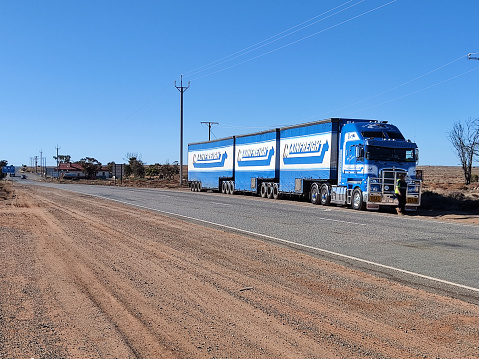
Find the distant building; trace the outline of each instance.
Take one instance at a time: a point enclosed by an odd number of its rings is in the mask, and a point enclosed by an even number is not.
[[[82,179],[86,178],[84,171],[83,173],[83,168],[80,164],[76,163],[60,163],[59,166],[54,168],[53,177],[58,177],[68,179]],[[111,178],[112,176],[107,167],[103,166],[100,171],[97,172],[96,179],[104,179]]]

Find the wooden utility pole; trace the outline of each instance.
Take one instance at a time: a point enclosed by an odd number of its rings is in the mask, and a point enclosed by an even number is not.
[[[175,87],[179,90],[181,94],[180,99],[181,114],[180,115],[180,186],[184,185],[183,184],[183,93],[189,88],[190,84],[190,82],[188,82],[188,86],[187,87],[183,87],[182,78],[182,74],[181,77],[181,81],[180,86],[176,86],[176,80],[175,83]]]
[[[208,140],[209,141],[211,141],[211,126],[214,124],[220,124],[217,122],[210,122],[202,121],[201,124],[208,124],[209,131]]]
[[[60,178],[59,171],[59,160],[58,155],[59,157],[59,152],[60,146],[59,148],[58,143],[56,147],[55,146],[56,151],[56,155],[57,169],[57,177],[58,181],[60,179],[59,176]]]

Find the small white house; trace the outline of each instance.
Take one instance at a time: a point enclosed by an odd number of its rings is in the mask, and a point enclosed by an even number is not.
[[[59,176],[60,178],[71,179],[79,179],[86,178],[81,165],[77,163],[60,163],[58,167],[55,168],[55,177]],[[100,171],[97,172],[96,178],[106,179],[112,177],[107,167],[102,167]]]

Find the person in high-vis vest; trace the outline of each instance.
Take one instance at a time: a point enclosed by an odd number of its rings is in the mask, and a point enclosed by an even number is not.
[[[399,174],[398,178],[396,182],[395,191],[398,201],[398,205],[396,209],[399,215],[403,215],[405,212],[406,198],[407,184],[404,178],[404,174]]]

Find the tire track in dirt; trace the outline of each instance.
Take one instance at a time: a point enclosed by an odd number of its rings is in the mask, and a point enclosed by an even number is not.
[[[71,280],[72,284],[76,286],[83,295],[106,316],[120,336],[122,342],[126,344],[131,353],[127,353],[127,357],[144,358],[156,357],[161,358],[172,358],[171,352],[160,345],[157,337],[153,335],[135,315],[128,306],[121,302],[98,277],[94,269],[95,265],[71,240],[69,234],[64,231],[64,226],[53,216],[49,213],[52,208],[62,211],[66,210],[60,206],[56,205],[51,201],[43,198],[39,200],[48,204],[49,211],[35,211],[38,221],[34,225],[38,228],[45,227],[46,229],[39,238],[43,241],[43,247],[49,249],[44,253],[46,261],[50,263],[53,272],[65,281]],[[85,322],[85,333],[90,332],[87,328],[89,324]],[[108,352],[103,354],[113,354],[109,345]],[[121,351],[119,357],[125,357],[125,353]],[[89,225],[89,221],[85,221],[85,225]],[[64,299],[64,303],[69,301]]]
[[[31,190],[33,206],[18,209],[18,213],[35,219],[27,226],[37,226],[33,233],[39,238],[37,256],[50,271],[43,279],[55,289],[54,295],[70,318],[73,329],[62,333],[73,336],[67,340],[70,357],[121,358],[147,357],[158,348],[176,358],[252,357],[271,358],[326,358],[343,357],[366,358],[405,358],[422,357],[477,358],[479,337],[479,310],[476,306],[416,290],[382,279],[259,241],[118,204],[57,190],[35,188]],[[137,330],[141,334],[146,333],[146,342],[132,331]],[[79,333],[86,336],[79,350]],[[156,340],[156,346],[153,350],[147,344]],[[21,228],[27,223],[16,223]],[[86,331],[92,325],[92,334]]]
[[[198,261],[196,257],[190,258],[178,250],[167,248],[161,251],[162,246],[155,242],[153,246],[144,244],[145,237],[136,235],[129,230],[121,229],[106,224],[92,215],[58,204],[58,200],[52,201],[49,195],[49,199],[41,198],[44,203],[50,203],[50,207],[56,208],[72,217],[77,218],[103,234],[108,234],[102,236],[108,247],[114,245],[119,246],[122,252],[129,256],[135,253],[147,253],[156,259],[167,260],[172,268],[171,272],[166,274],[165,282],[179,282],[181,278],[178,273],[191,271],[191,267],[197,267],[194,274],[197,279],[188,286],[180,285],[174,289],[175,294],[167,305],[176,308],[177,312],[186,314],[197,319],[198,324],[204,322],[205,313],[200,307],[207,307],[211,298],[215,296],[218,292],[222,292],[222,297],[219,302],[241,301],[234,306],[243,307],[244,314],[252,310],[250,300],[239,294],[243,284],[236,280],[238,272],[225,270],[210,270],[213,268],[198,268]],[[284,318],[278,327],[263,329],[272,339],[281,332],[287,332],[281,336],[283,341],[290,342],[293,348],[299,345],[292,339],[296,334],[289,328],[284,326]],[[253,313],[246,315],[247,322],[244,326],[244,336],[248,337],[248,328],[252,322],[265,315],[261,310],[261,306],[253,306]],[[298,351],[293,349],[288,356],[288,349],[284,348],[279,351],[272,346],[268,349],[273,357],[290,356],[294,357],[298,355]],[[121,212],[138,219],[143,218],[144,213],[133,210],[131,211],[122,207]],[[264,352],[265,348],[257,344],[254,333],[251,339],[247,339],[250,347],[257,347],[254,352]],[[89,209],[93,211],[92,206],[98,206],[98,201],[88,201],[82,195],[82,201],[89,203]],[[143,271],[152,266],[151,261],[146,265],[135,261],[135,266],[141,266]],[[206,347],[201,340],[194,348],[188,348],[188,350]],[[310,352],[327,353],[327,356],[331,356],[332,352],[316,349]],[[219,344],[211,344],[206,346],[211,349],[219,347]],[[231,337],[238,336],[238,329],[231,332]],[[177,223],[172,226],[176,231],[182,227]],[[147,222],[158,223],[158,217],[155,221],[148,217]],[[123,290],[118,290],[117,293],[131,291],[130,287]],[[182,323],[184,318],[178,317],[175,321]],[[206,279],[212,275],[216,276],[214,280]],[[264,283],[258,282],[256,287],[260,288]],[[180,298],[183,305],[175,303]],[[165,270],[164,266],[157,270]],[[198,333],[190,333],[194,337]],[[157,216],[164,220],[164,216]],[[141,298],[134,299],[141,302]],[[213,316],[220,316],[219,312]],[[196,302],[200,304],[189,305]],[[143,308],[149,304],[144,303]],[[104,268],[100,272],[108,270]],[[197,306],[201,310],[195,310]],[[154,246],[160,248],[155,250]]]

